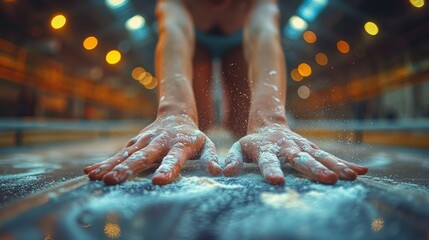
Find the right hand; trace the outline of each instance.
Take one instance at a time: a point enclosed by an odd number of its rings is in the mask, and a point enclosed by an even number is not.
[[[214,144],[206,135],[199,130],[194,122],[187,115],[173,115],[166,117],[159,117],[151,124],[145,128],[114,156],[102,162],[87,167],[83,170],[91,180],[102,180],[107,184],[111,185],[121,183],[134,176],[158,164],[160,164],[152,178],[153,184],[162,185],[170,183],[178,177],[180,172],[187,160],[198,156],[204,168],[206,168],[211,175],[216,176],[220,175],[222,170],[219,165]]]

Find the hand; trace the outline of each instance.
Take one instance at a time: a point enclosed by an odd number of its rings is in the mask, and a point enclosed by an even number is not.
[[[195,157],[199,157],[201,162],[211,175],[220,175],[221,171],[218,161],[214,144],[206,135],[197,129],[197,127],[191,119],[185,115],[161,117],[144,129],[135,137],[131,139],[125,147],[112,157],[104,161],[85,168],[84,172],[88,175],[91,180],[102,180],[107,184],[118,184],[160,163],[160,165],[152,177],[153,184],[163,185],[171,182],[179,176],[179,173],[188,159]]]
[[[328,184],[334,184],[339,178],[345,180],[353,180],[357,178],[357,175],[367,174],[368,168],[350,163],[320,149],[317,146],[306,139],[290,130],[287,125],[277,124],[272,125],[257,129],[256,131],[244,137],[234,144],[229,151],[225,160],[224,175],[229,176],[237,175],[245,160],[250,160],[258,164],[261,172],[267,182],[271,184],[283,185],[285,181],[283,173],[281,169],[281,162],[287,162],[296,170],[316,181]]]

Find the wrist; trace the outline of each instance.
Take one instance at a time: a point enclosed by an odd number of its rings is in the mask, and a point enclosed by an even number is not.
[[[157,118],[166,118],[172,116],[178,117],[191,122],[196,125],[198,125],[198,116],[195,108],[184,103],[164,103],[160,102],[160,104],[158,108]]]
[[[258,129],[275,125],[283,125],[288,126],[287,118],[286,117],[284,107],[280,106],[279,106],[272,110],[251,110],[249,114],[248,128],[246,132],[251,133]]]

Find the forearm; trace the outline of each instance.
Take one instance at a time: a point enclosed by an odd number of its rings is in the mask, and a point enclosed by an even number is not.
[[[249,19],[251,27],[247,29],[248,37],[246,42],[248,65],[249,63],[249,77],[252,93],[251,103],[249,117],[248,131],[251,132],[260,127],[275,123],[286,124],[285,110],[286,88],[285,63],[285,58],[280,43],[280,39],[278,30],[275,24],[275,19],[272,20],[273,24],[263,24],[266,26],[260,26],[258,14],[262,14],[266,15],[271,13],[272,17],[276,18],[276,12],[268,7],[267,9],[262,9],[257,12],[254,17]],[[251,21],[259,21],[254,23]]]
[[[159,38],[156,49],[155,58],[155,67],[156,75],[159,80],[158,95],[159,101],[158,116],[177,114],[185,114],[191,117],[197,124],[197,113],[194,95],[192,87],[192,71],[193,41],[193,31],[189,18],[184,18],[178,23],[171,20],[169,16],[165,16],[169,11],[158,11],[162,16],[159,17]]]

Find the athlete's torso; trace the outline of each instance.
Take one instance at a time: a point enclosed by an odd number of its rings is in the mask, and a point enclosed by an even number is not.
[[[232,0],[230,4],[226,8],[221,11],[217,11],[213,10],[209,0],[183,0],[185,5],[193,19],[195,27],[199,30],[203,32],[209,32],[216,28],[224,34],[226,35],[234,33],[241,30],[243,26],[251,7],[252,0]]]

